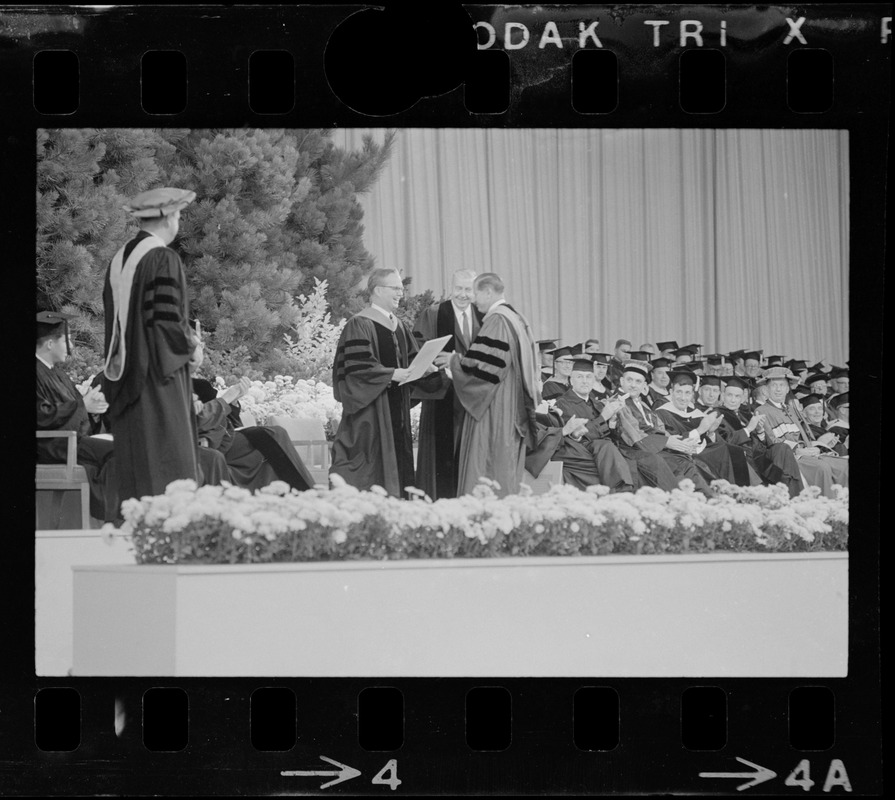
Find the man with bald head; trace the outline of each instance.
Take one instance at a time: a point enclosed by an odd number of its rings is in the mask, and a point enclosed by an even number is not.
[[[443,374],[442,390],[438,396],[422,400],[416,470],[416,485],[434,500],[457,495],[459,443],[465,414],[462,406],[454,391],[450,380]],[[481,327],[482,316],[473,303],[475,270],[457,270],[452,275],[450,299],[431,305],[422,312],[414,327],[413,333],[420,345],[434,338],[451,336],[442,352],[465,355]]]

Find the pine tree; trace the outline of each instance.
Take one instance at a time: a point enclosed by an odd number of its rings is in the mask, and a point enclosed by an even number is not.
[[[180,233],[172,246],[182,254],[190,289],[192,315],[202,323],[209,362],[233,370],[243,360],[245,373],[256,374],[284,358],[284,335],[294,329],[300,317],[295,298],[312,293],[317,281],[326,281],[334,321],[346,318],[363,304],[356,291],[374,261],[363,245],[363,211],[356,195],[369,190],[390,155],[395,136],[391,131],[380,146],[367,136],[360,151],[349,151],[333,146],[330,130],[178,129],[83,129],[40,131],[38,137],[38,301],[42,307],[79,313],[72,326],[78,345],[102,359],[102,285],[108,264],[117,249],[136,232],[136,223],[120,209],[129,197],[150,187],[168,185],[194,190],[198,198],[182,216]]]

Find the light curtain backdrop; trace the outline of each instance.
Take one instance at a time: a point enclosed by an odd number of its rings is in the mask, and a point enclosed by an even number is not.
[[[832,130],[558,129],[401,129],[391,158],[372,191],[363,197],[366,246],[382,267],[393,267],[412,279],[411,292],[432,289],[437,297],[449,289],[452,271],[462,268],[497,272],[506,280],[508,300],[529,318],[537,338],[557,338],[570,345],[596,335],[606,351],[621,337],[638,344],[666,340],[703,344],[705,353],[745,348],[843,365],[848,358],[849,196],[848,132]],[[365,132],[381,141],[383,130],[342,129],[335,132],[336,145],[358,147]]]

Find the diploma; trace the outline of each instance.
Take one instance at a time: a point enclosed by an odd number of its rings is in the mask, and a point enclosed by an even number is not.
[[[424,376],[436,357],[442,350],[445,344],[450,340],[451,336],[449,335],[430,340],[423,345],[409,366],[409,372],[406,378],[398,383],[400,385],[414,381]]]

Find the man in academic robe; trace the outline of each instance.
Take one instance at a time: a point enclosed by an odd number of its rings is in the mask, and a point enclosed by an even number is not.
[[[610,439],[609,421],[621,407],[621,401],[608,401],[602,404],[602,408],[598,411],[591,397],[591,392],[595,379],[592,365],[589,359],[578,358],[573,363],[569,390],[556,400],[555,408],[565,421],[577,418],[587,421],[583,429],[564,436],[551,460],[563,461],[563,475],[565,482],[582,489],[600,483],[615,491],[630,491],[640,482],[635,482],[630,465]]]
[[[766,436],[763,424],[764,416],[751,412],[746,402],[749,391],[749,384],[745,379],[734,376],[724,378],[724,386],[721,397],[721,403],[716,409],[722,418],[718,433],[726,442],[744,448],[750,459],[750,463],[766,484],[785,483],[791,497],[797,496],[805,486],[793,451],[783,443],[771,443]]]
[[[716,408],[720,404],[721,388],[721,378],[713,374],[711,375],[704,375],[700,377],[695,406],[696,409],[704,413]]]
[[[251,490],[264,487],[276,480],[284,481],[292,488],[303,491],[314,486],[314,480],[297,453],[286,430],[276,425],[241,427],[238,399],[250,388],[251,381],[244,377],[219,395],[208,380],[193,378],[197,424],[201,449],[208,448],[223,454],[226,460],[230,482]]]
[[[633,360],[625,362],[620,382],[620,393],[618,397],[624,401],[624,406],[617,412],[614,433],[616,445],[626,458],[644,459],[644,454],[659,457],[663,463],[661,468],[655,471],[650,483],[666,490],[675,488],[681,479],[688,478],[693,482],[696,490],[708,497],[715,496],[713,491],[692,459],[698,444],[686,437],[667,432],[661,418],[642,401],[642,393],[648,378],[650,364]],[[656,464],[655,459],[650,459],[650,465]]]
[[[448,369],[457,394],[466,411],[460,449],[458,496],[471,492],[483,476],[500,485],[496,492],[501,496],[518,493],[524,470],[526,446],[534,443],[536,427],[535,409],[540,402],[537,349],[527,320],[507,303],[504,296],[505,286],[500,277],[493,272],[477,276],[475,283],[475,304],[484,317],[482,327],[466,354],[441,354],[438,358]]]
[[[120,516],[112,441],[91,436],[98,432],[100,416],[106,411],[108,405],[100,388],[92,387],[82,395],[62,367],[70,352],[70,340],[66,323],[73,315],[47,311],[37,313],[36,368],[37,376],[37,430],[56,431],[75,431],[77,435],[77,463],[85,468],[90,488],[90,516],[112,523]],[[37,438],[37,463],[45,464],[66,463],[68,442],[62,438]]]
[[[621,376],[624,370],[624,364],[629,360],[632,347],[631,342],[625,339],[618,339],[615,344],[614,353],[610,360],[608,370],[608,378],[614,388],[618,387]]]
[[[834,454],[840,456],[848,456],[848,450],[839,437],[842,432],[841,426],[838,430],[833,427],[836,420],[828,421],[824,419],[824,398],[816,394],[809,394],[798,401],[801,406],[807,429],[814,445],[820,447],[822,452]]]
[[[189,328],[187,286],[183,266],[177,253],[168,246],[179,232],[180,213],[195,197],[195,192],[164,187],[139,194],[124,208],[138,220],[141,231],[117,252],[107,270],[103,295],[105,315],[105,344],[104,389],[109,405],[109,421],[114,435],[120,499],[162,494],[169,483],[178,479],[202,480],[197,467],[198,449],[196,427],[191,398],[190,371],[202,362],[202,347],[197,334]]]
[[[761,484],[761,480],[749,463],[745,449],[727,443],[715,433],[721,422],[721,415],[713,409],[704,412],[694,407],[694,389],[696,377],[686,369],[671,373],[670,401],[654,409],[664,424],[666,430],[696,444],[696,448],[692,454],[695,462],[708,480],[720,478],[741,486]]]
[[[819,486],[826,497],[833,497],[833,484],[848,485],[848,459],[822,454],[821,450],[813,444],[812,439],[803,422],[800,409],[795,408],[796,401],[785,402],[789,389],[789,379],[794,376],[787,367],[773,367],[765,370],[763,383],[767,388],[768,398],[756,411],[766,417],[768,438],[773,442],[782,442],[791,448],[798,461],[800,471],[808,484]]]
[[[377,484],[393,497],[405,498],[405,488],[415,486],[410,413],[412,388],[420,392],[425,386],[434,386],[433,397],[442,390],[442,378],[432,366],[427,377],[435,379],[433,385],[425,377],[415,382],[402,382],[409,374],[408,366],[419,348],[409,326],[395,315],[404,290],[401,276],[393,269],[375,269],[370,274],[367,285],[370,305],[348,320],[340,336],[333,366],[333,390],[335,399],[343,404],[343,414],[333,442],[330,474],[339,476],[352,486],[365,491]]]
[[[543,399],[548,400],[554,400],[566,392],[570,385],[569,380],[575,355],[571,346],[565,346],[554,349],[551,353],[553,360],[553,375],[543,382],[541,390]]]
[[[644,401],[651,409],[669,402],[669,388],[670,381],[669,370],[673,363],[672,359],[663,356],[650,361],[651,372],[648,387],[648,395]]]
[[[605,401],[614,388],[607,377],[610,358],[609,354],[596,351],[591,351],[590,355],[593,363],[594,383],[591,393],[591,399],[595,402]]]
[[[440,397],[422,400],[421,407],[416,473],[416,486],[433,499],[457,497],[458,458],[460,439],[465,412],[453,389],[451,382],[445,377]],[[472,270],[459,270],[454,272],[450,299],[433,305],[423,311],[416,323],[413,332],[420,346],[431,339],[450,336],[442,352],[456,352],[464,356],[481,327],[481,316],[472,302],[474,294],[473,283],[476,273]]]

